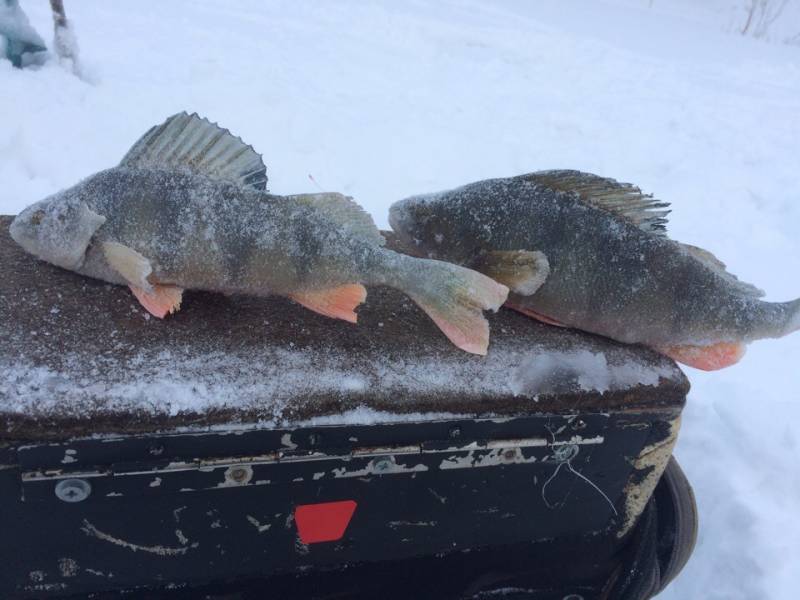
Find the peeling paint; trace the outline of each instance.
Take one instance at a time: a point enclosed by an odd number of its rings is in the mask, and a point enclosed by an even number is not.
[[[62,583],[49,583],[45,584],[28,585],[24,587],[26,591],[32,591],[36,592],[43,591],[49,592],[63,590],[67,588],[66,584]]]
[[[291,433],[284,433],[281,438],[281,444],[284,448],[292,450],[296,449],[299,446],[291,440]]]
[[[61,461],[62,464],[67,464],[77,462],[75,456],[77,453],[77,451],[73,449],[66,449],[65,454]]]
[[[315,481],[320,479],[324,477],[326,473],[324,472],[318,472],[313,474],[313,480]]]
[[[130,550],[134,552],[141,551],[166,557],[168,556],[185,555],[191,549],[198,547],[199,543],[195,542],[187,546],[179,547],[171,547],[159,545],[146,546],[126,541],[99,530],[91,523],[87,519],[83,519],[83,525],[80,529],[87,535],[111,543]]]
[[[272,524],[267,523],[262,525],[256,518],[250,515],[246,515],[247,520],[257,529],[258,533],[261,533],[270,529]]]
[[[84,570],[88,573],[89,573],[96,576],[108,578],[113,578],[114,576],[113,572],[105,573],[101,571],[90,568],[85,568]]]
[[[663,439],[643,448],[633,463],[635,473],[624,489],[625,503],[625,520],[617,535],[618,539],[623,537],[634,525],[646,506],[668,463],[677,440],[681,419],[680,415],[671,421],[668,435]],[[640,481],[636,481],[636,477],[644,475]]]
[[[46,572],[39,570],[29,572],[29,579],[33,582],[38,583],[43,582],[46,576]]]
[[[77,575],[79,568],[78,563],[74,559],[70,558],[60,558],[58,561],[59,571],[63,577],[73,577]]]
[[[176,537],[181,544],[183,545],[187,545],[189,541],[187,537],[183,534],[182,530],[176,528],[175,533]]]
[[[150,482],[149,487],[159,487],[161,484],[162,480],[160,477],[156,477]]]
[[[533,456],[525,458],[519,448],[496,448],[484,454],[476,455],[476,451],[470,451],[464,456],[451,456],[443,459],[439,466],[440,470],[487,467],[508,464],[528,464],[537,462],[537,458]]]
[[[309,546],[301,541],[298,535],[295,540],[295,544],[294,545],[296,553],[303,555],[307,555],[309,552]]]
[[[436,521],[390,521],[388,523],[389,527],[395,529],[399,527],[407,526],[418,527],[429,527],[436,526],[438,522]]]
[[[438,493],[432,488],[428,488],[428,491],[438,500],[444,505],[447,501],[447,497],[444,496]]]
[[[335,478],[349,478],[362,477],[370,475],[389,475],[420,472],[428,471],[428,467],[423,464],[419,464],[412,466],[397,463],[393,456],[387,457],[379,461],[373,460],[365,467],[366,468],[348,471],[346,467],[336,468],[331,471]]]

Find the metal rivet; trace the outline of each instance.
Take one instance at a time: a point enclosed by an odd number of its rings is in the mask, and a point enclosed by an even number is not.
[[[55,487],[55,493],[58,498],[63,501],[73,503],[85,500],[91,494],[91,486],[88,481],[81,479],[66,479],[57,483]]]
[[[229,475],[231,479],[237,482],[241,482],[246,480],[248,476],[248,470],[242,467],[231,468]]]
[[[587,423],[583,420],[581,419],[577,419],[577,420],[573,422],[572,427],[573,430],[578,431],[585,429],[587,427]]]
[[[163,445],[161,444],[153,444],[149,446],[148,447],[148,451],[151,455],[155,456],[159,456],[163,453],[165,449]]]

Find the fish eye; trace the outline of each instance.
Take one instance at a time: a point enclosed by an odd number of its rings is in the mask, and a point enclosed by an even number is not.
[[[33,213],[33,214],[30,219],[30,222],[34,225],[39,225],[41,222],[45,215],[45,211],[40,209]]]

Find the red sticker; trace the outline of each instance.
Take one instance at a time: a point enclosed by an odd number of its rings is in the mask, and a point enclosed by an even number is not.
[[[347,528],[357,506],[356,502],[352,500],[340,501],[296,506],[294,516],[300,539],[304,544],[310,544],[322,542],[336,541],[342,538]]]

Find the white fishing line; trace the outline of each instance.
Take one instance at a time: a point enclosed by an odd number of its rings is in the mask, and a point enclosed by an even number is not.
[[[577,453],[569,458],[560,462],[552,474],[545,482],[542,487],[541,494],[546,506],[550,509],[556,508],[557,504],[551,504],[546,497],[546,488],[557,476],[560,471],[562,466],[566,464],[569,471],[588,484],[602,496],[611,508],[615,516],[618,516],[618,512],[613,503],[605,492],[587,477],[579,472],[572,466],[571,461]]]

